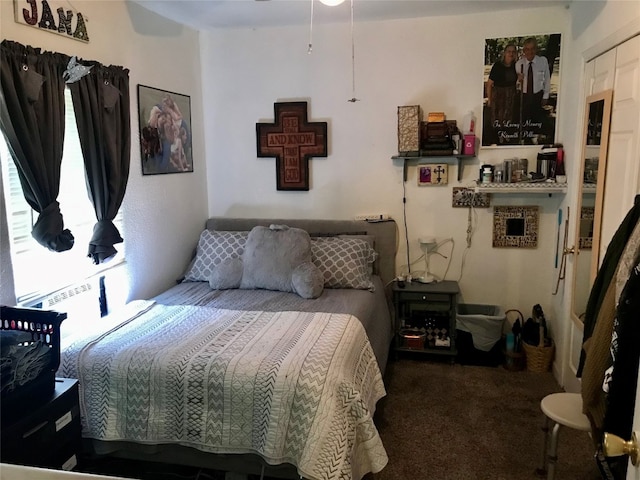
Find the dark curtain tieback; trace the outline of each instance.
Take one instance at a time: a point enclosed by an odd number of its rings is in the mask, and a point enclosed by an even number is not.
[[[116,255],[117,251],[112,245],[123,241],[117,229],[110,219],[104,219],[99,221],[94,225],[93,234],[89,244],[88,257],[91,257],[94,264],[99,264],[104,263]]]
[[[63,217],[59,207],[59,203],[55,201],[47,206],[40,214],[32,230],[32,236],[40,244],[52,251],[60,252],[69,250],[74,246],[74,237],[69,229],[63,229]]]

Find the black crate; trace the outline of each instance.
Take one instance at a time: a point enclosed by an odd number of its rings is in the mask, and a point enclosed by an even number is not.
[[[18,331],[28,333],[32,340],[19,344],[25,348],[31,348],[34,343],[40,342],[49,347],[48,364],[37,377],[25,384],[7,391],[3,387],[1,396],[2,408],[2,417],[13,414],[41,401],[51,395],[55,388],[55,375],[60,363],[60,326],[62,321],[67,318],[66,313],[37,309],[0,306],[0,330]]]

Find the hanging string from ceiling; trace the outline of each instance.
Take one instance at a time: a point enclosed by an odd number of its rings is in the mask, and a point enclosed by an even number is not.
[[[356,98],[355,70],[355,52],[354,29],[354,0],[351,0],[351,17],[350,21],[351,33],[351,49],[352,57],[351,55],[352,65],[352,98],[347,101],[353,103],[360,100]]]
[[[356,97],[355,66],[355,50],[354,27],[354,0],[350,0],[350,31],[351,43],[352,89],[352,97],[346,101],[353,103],[361,100]],[[310,13],[310,19],[309,38],[307,54],[311,54],[313,50],[313,29],[314,7],[314,0],[311,0]],[[337,6],[345,0],[319,0],[324,4],[331,6]]]
[[[309,40],[307,54],[311,54],[312,52],[312,41],[313,25],[314,5],[314,0],[311,0],[311,4],[310,23]]]

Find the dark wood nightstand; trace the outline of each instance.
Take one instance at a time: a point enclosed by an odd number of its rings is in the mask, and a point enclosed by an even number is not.
[[[13,418],[7,418],[2,421],[0,453],[2,462],[25,465],[67,470],[71,470],[77,465],[81,447],[81,423],[80,419],[78,381],[74,379],[56,379],[55,390],[51,397],[44,399],[40,405],[24,412],[20,412]]]
[[[457,296],[460,290],[457,281],[446,281],[426,284],[415,282],[406,283],[403,288],[399,287],[397,282],[393,282],[392,288],[395,316],[394,320],[395,336],[395,352],[405,351],[452,356],[452,361],[457,353],[455,342],[456,328],[456,314]]]

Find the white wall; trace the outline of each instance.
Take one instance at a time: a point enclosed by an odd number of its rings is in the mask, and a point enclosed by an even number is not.
[[[132,142],[131,165],[127,192],[122,206],[124,222],[123,235],[126,242],[126,272],[124,281],[129,283],[128,298],[147,298],[169,287],[185,268],[207,217],[206,182],[203,138],[205,134],[202,117],[198,32],[162,18],[134,4],[122,1],[74,1],[72,5],[82,13],[87,23],[90,42],[85,44],[66,37],[39,30],[14,22],[12,0],[1,0],[0,5],[0,25],[2,38],[50,51],[55,51],[106,64],[120,65],[130,70]],[[193,133],[194,173],[146,176],[141,173],[137,111],[137,84],[142,84],[191,96]],[[11,287],[11,280],[6,274],[7,255],[1,255],[2,299]],[[74,248],[87,248],[81,244]],[[6,236],[1,242],[6,245]]]
[[[212,215],[336,218],[341,219],[364,213],[389,213],[399,224],[401,245],[396,259],[399,269],[406,261],[403,209],[402,165],[394,163],[390,157],[397,154],[397,106],[419,104],[425,112],[444,111],[449,119],[461,120],[470,108],[481,118],[484,47],[485,38],[558,32],[563,34],[562,62],[570,51],[569,16],[567,9],[556,7],[527,10],[525,15],[505,13],[361,23],[355,24],[356,96],[361,101],[351,104],[351,45],[348,18],[342,25],[313,25],[313,54],[307,55],[309,27],[221,30],[202,34],[203,97],[208,134],[206,139],[209,209]],[[558,210],[563,196],[530,195],[493,197],[492,205],[540,205],[539,246],[532,250],[492,248],[492,208],[477,211],[477,227],[460,282],[464,302],[495,304],[519,309],[528,317],[534,304],[539,303],[549,312],[554,281],[554,261]],[[438,239],[453,238],[456,243],[447,279],[459,279],[466,237],[468,210],[451,208],[452,186],[470,185],[477,177],[480,164],[495,163],[514,156],[527,157],[534,168],[539,147],[482,150],[475,160],[465,162],[462,182],[457,181],[457,166],[449,166],[449,185],[440,187],[417,187],[416,168],[411,166],[406,186],[408,235],[412,260],[420,256],[418,236],[435,235]],[[306,192],[277,192],[276,187],[275,159],[256,157],[256,122],[272,122],[274,101],[307,100],[310,120],[329,122],[329,156],[310,160],[310,190]],[[447,260],[433,256],[431,269],[437,274],[445,273]],[[563,141],[575,125],[559,131],[558,140]],[[576,162],[576,152],[568,151],[567,162]],[[573,117],[575,112],[561,110],[559,116]],[[560,90],[560,102],[568,91]],[[441,250],[448,255],[450,245]]]

